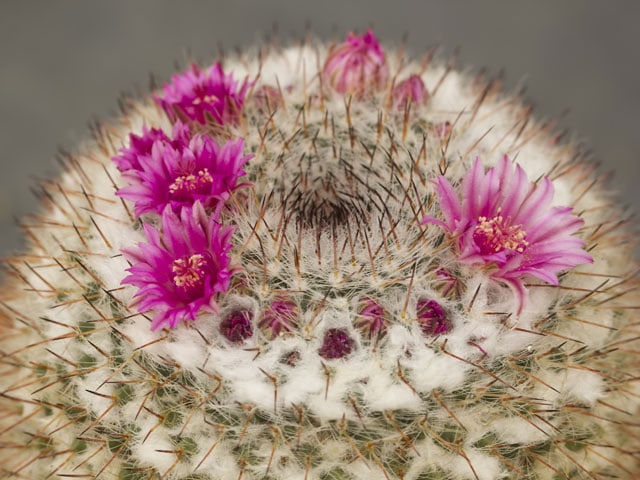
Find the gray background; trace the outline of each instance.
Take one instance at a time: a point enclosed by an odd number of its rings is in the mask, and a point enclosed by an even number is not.
[[[165,81],[178,61],[182,63],[188,50],[199,60],[211,60],[219,44],[227,48],[247,46],[264,39],[276,23],[281,37],[301,37],[308,23],[316,36],[342,38],[346,31],[373,26],[380,40],[398,43],[407,33],[409,49],[418,53],[433,45],[442,45],[446,53],[461,46],[460,64],[464,67],[485,67],[494,74],[504,67],[510,87],[526,82],[529,99],[536,103],[538,116],[555,116],[571,108],[563,125],[571,128],[576,138],[587,139],[606,170],[617,170],[613,186],[621,192],[621,200],[637,211],[640,206],[640,134],[640,52],[640,2],[634,0],[554,1],[346,1],[322,0],[232,1],[50,1],[0,0],[0,257],[20,248],[22,240],[12,218],[36,210],[35,200],[29,189],[35,179],[56,173],[55,153],[59,147],[71,148],[87,134],[88,120],[114,112],[118,93],[146,86],[151,72]]]

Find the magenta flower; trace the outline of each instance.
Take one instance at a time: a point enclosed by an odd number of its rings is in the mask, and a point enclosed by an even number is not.
[[[206,123],[209,118],[219,124],[234,123],[239,119],[245,96],[250,84],[246,79],[239,86],[230,73],[226,76],[219,62],[202,71],[195,63],[185,73],[173,76],[170,83],[165,84],[163,88],[163,96],[155,96],[156,100],[172,119],[183,116],[190,120],[194,120],[202,124]]]
[[[123,254],[132,265],[128,270],[129,274],[122,283],[136,286],[139,290],[134,297],[134,303],[140,312],[155,311],[151,326],[153,330],[167,326],[173,328],[181,321],[194,321],[200,311],[217,312],[216,294],[227,290],[233,272],[228,254],[232,247],[231,240],[233,228],[221,226],[213,216],[207,215],[202,206],[198,202],[191,208],[183,208],[179,216],[169,207],[162,213],[162,233],[145,222],[143,226],[148,242],[138,244],[137,248],[123,249]]]
[[[421,105],[425,103],[429,97],[428,92],[420,76],[415,74],[413,74],[395,86],[392,93],[394,108],[403,112],[408,104],[417,105]]]
[[[338,92],[342,94],[351,94],[362,95],[366,93],[368,89],[375,91],[383,89],[387,83],[389,74],[384,51],[370,28],[363,36],[357,36],[350,32],[344,42],[330,51],[323,67],[322,74],[324,81]]]
[[[120,149],[120,153],[112,158],[117,167],[121,172],[138,171],[142,169],[140,162],[140,157],[151,157],[153,145],[158,141],[160,145],[169,144],[174,148],[178,148],[189,143],[189,131],[187,126],[178,121],[173,127],[172,138],[170,138],[160,129],[143,127],[143,132],[141,137],[134,134],[129,134],[130,142],[129,147]]]
[[[554,190],[552,182],[546,177],[537,184],[529,181],[525,172],[518,164],[514,166],[506,156],[496,166],[485,173],[478,158],[473,167],[464,177],[461,186],[462,199],[444,176],[438,178],[436,186],[444,221],[429,216],[425,217],[423,223],[432,223],[440,226],[456,241],[460,262],[471,265],[487,265],[493,278],[509,285],[516,294],[520,312],[528,296],[523,281],[523,277],[532,276],[554,285],[558,284],[557,273],[580,264],[591,263],[593,258],[584,250],[584,241],[572,235],[583,225],[583,220],[573,215],[570,207],[551,207]]]
[[[191,205],[196,201],[200,201],[206,209],[221,207],[233,191],[245,184],[237,185],[238,179],[246,173],[241,169],[252,156],[243,156],[243,139],[228,142],[221,147],[211,138],[205,135],[195,134],[188,143],[178,144],[156,141],[151,150],[151,155],[138,156],[139,169],[123,174],[130,185],[118,191],[117,195],[134,202],[136,216],[151,212],[162,213],[168,204],[177,212],[180,208]]]

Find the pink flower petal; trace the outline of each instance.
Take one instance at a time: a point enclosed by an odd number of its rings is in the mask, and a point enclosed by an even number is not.
[[[554,192],[553,183],[546,177],[537,184],[529,181],[524,171],[519,165],[515,165],[505,156],[492,168],[485,173],[477,157],[471,170],[466,173],[461,182],[461,199],[448,180],[441,176],[436,182],[436,188],[444,221],[426,215],[421,223],[432,223],[444,229],[456,243],[459,262],[469,265],[488,266],[491,277],[508,285],[514,292],[520,312],[528,296],[523,279],[529,275],[554,285],[558,283],[557,273],[594,260],[583,248],[584,242],[573,235],[583,226],[583,220],[573,215],[570,207],[550,207]]]
[[[232,273],[230,265],[229,252],[232,248],[231,239],[232,227],[222,227],[216,219],[203,216],[203,207],[198,202],[192,207],[185,207],[179,216],[167,206],[162,216],[162,233],[150,225],[144,225],[149,243],[140,243],[136,249],[123,249],[123,254],[133,265],[128,269],[129,275],[121,282],[139,288],[134,298],[134,304],[142,311],[153,310],[152,330],[166,326],[173,328],[182,321],[194,321],[201,310],[215,312],[218,308],[214,297],[228,288]]]

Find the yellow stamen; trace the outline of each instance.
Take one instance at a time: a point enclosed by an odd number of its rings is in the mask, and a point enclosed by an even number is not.
[[[174,260],[172,265],[173,279],[174,284],[179,288],[186,289],[200,286],[204,278],[206,262],[202,254],[194,254],[193,255]]]
[[[483,215],[478,218],[479,222],[474,231],[474,238],[485,254],[491,254],[498,253],[504,250],[510,250],[522,254],[529,244],[526,238],[526,233],[521,225],[510,225],[509,219],[505,221],[502,215],[498,215],[489,219]]]
[[[177,193],[191,193],[195,192],[201,188],[209,185],[214,181],[207,168],[202,169],[195,174],[184,175],[177,177],[169,187],[169,191],[173,196]]]
[[[206,95],[204,96],[195,98],[192,102],[193,105],[198,105],[202,103],[213,103],[219,100],[218,99],[215,95]]]

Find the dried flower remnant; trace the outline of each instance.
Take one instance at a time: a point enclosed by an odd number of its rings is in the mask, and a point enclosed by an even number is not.
[[[283,95],[279,88],[269,85],[262,85],[254,90],[251,99],[253,103],[260,111],[267,112],[273,112],[284,106],[284,100]]]
[[[448,137],[451,133],[453,126],[449,121],[444,121],[446,122],[439,123],[434,126],[434,130],[436,134],[440,139],[444,139]]]
[[[363,96],[369,91],[378,91],[384,89],[388,81],[389,73],[384,50],[370,28],[364,35],[358,36],[353,33],[349,33],[344,43],[331,50],[324,64],[322,74],[324,81],[339,93]]]
[[[338,359],[348,356],[353,350],[354,346],[353,339],[351,338],[346,330],[338,328],[330,328],[325,332],[322,345],[319,351],[320,356],[326,359]]]
[[[168,204],[177,212],[184,207],[188,207],[198,200],[207,209],[221,208],[232,192],[244,184],[238,184],[239,178],[245,175],[243,167],[252,156],[243,154],[244,144],[242,139],[230,141],[221,146],[209,136],[196,134],[185,144],[175,146],[164,142],[154,144],[151,156],[139,156],[140,168],[135,175],[126,175],[129,185],[119,190],[118,195],[135,203],[134,209],[137,216],[150,212],[161,213]]]
[[[274,338],[281,335],[292,332],[297,320],[298,314],[296,305],[291,299],[283,296],[274,299],[271,303],[262,313],[258,325],[261,330],[270,338]]]
[[[444,310],[438,302],[434,300],[419,299],[416,306],[416,316],[422,332],[428,337],[436,336],[448,333],[452,328],[452,324]]]
[[[294,350],[287,352],[280,358],[279,363],[286,365],[290,367],[294,367],[298,365],[302,357],[298,350]]]
[[[360,309],[358,314],[358,318],[355,323],[358,328],[364,332],[369,339],[377,339],[385,334],[387,323],[386,313],[384,307],[379,303],[372,299],[367,297],[360,302]]]
[[[459,262],[470,265],[487,265],[493,278],[509,285],[517,296],[518,312],[524,307],[528,294],[523,279],[529,275],[554,285],[558,284],[557,273],[580,264],[591,263],[593,258],[583,249],[585,242],[573,235],[583,224],[583,220],[573,215],[570,207],[551,207],[554,190],[552,182],[546,176],[537,184],[530,181],[520,165],[513,165],[505,155],[496,166],[484,173],[480,160],[476,159],[472,169],[463,178],[461,188],[461,199],[449,181],[443,175],[437,179],[436,188],[444,221],[427,215],[422,223],[433,223],[443,228],[456,242]]]
[[[163,86],[163,96],[157,96],[156,100],[171,118],[182,117],[187,120],[192,120],[204,124],[210,119],[218,124],[235,123],[239,119],[247,91],[250,85],[246,79],[239,85],[234,79],[232,74],[226,74],[219,62],[202,71],[197,65],[193,64],[190,69],[183,73],[172,77],[171,81]]]
[[[241,343],[245,340],[253,336],[252,322],[253,314],[250,310],[236,310],[225,316],[220,325],[220,331],[225,338],[231,342],[237,344]]]
[[[140,312],[154,311],[151,329],[155,330],[167,326],[174,329],[181,321],[194,321],[200,311],[217,312],[216,294],[227,290],[233,271],[230,266],[229,252],[232,248],[231,239],[233,228],[221,226],[214,218],[207,215],[200,204],[196,203],[192,208],[184,208],[178,216],[168,207],[162,214],[162,233],[148,223],[143,225],[148,242],[139,244],[137,248],[124,249],[123,254],[132,264],[123,283],[139,287],[133,302]]]

